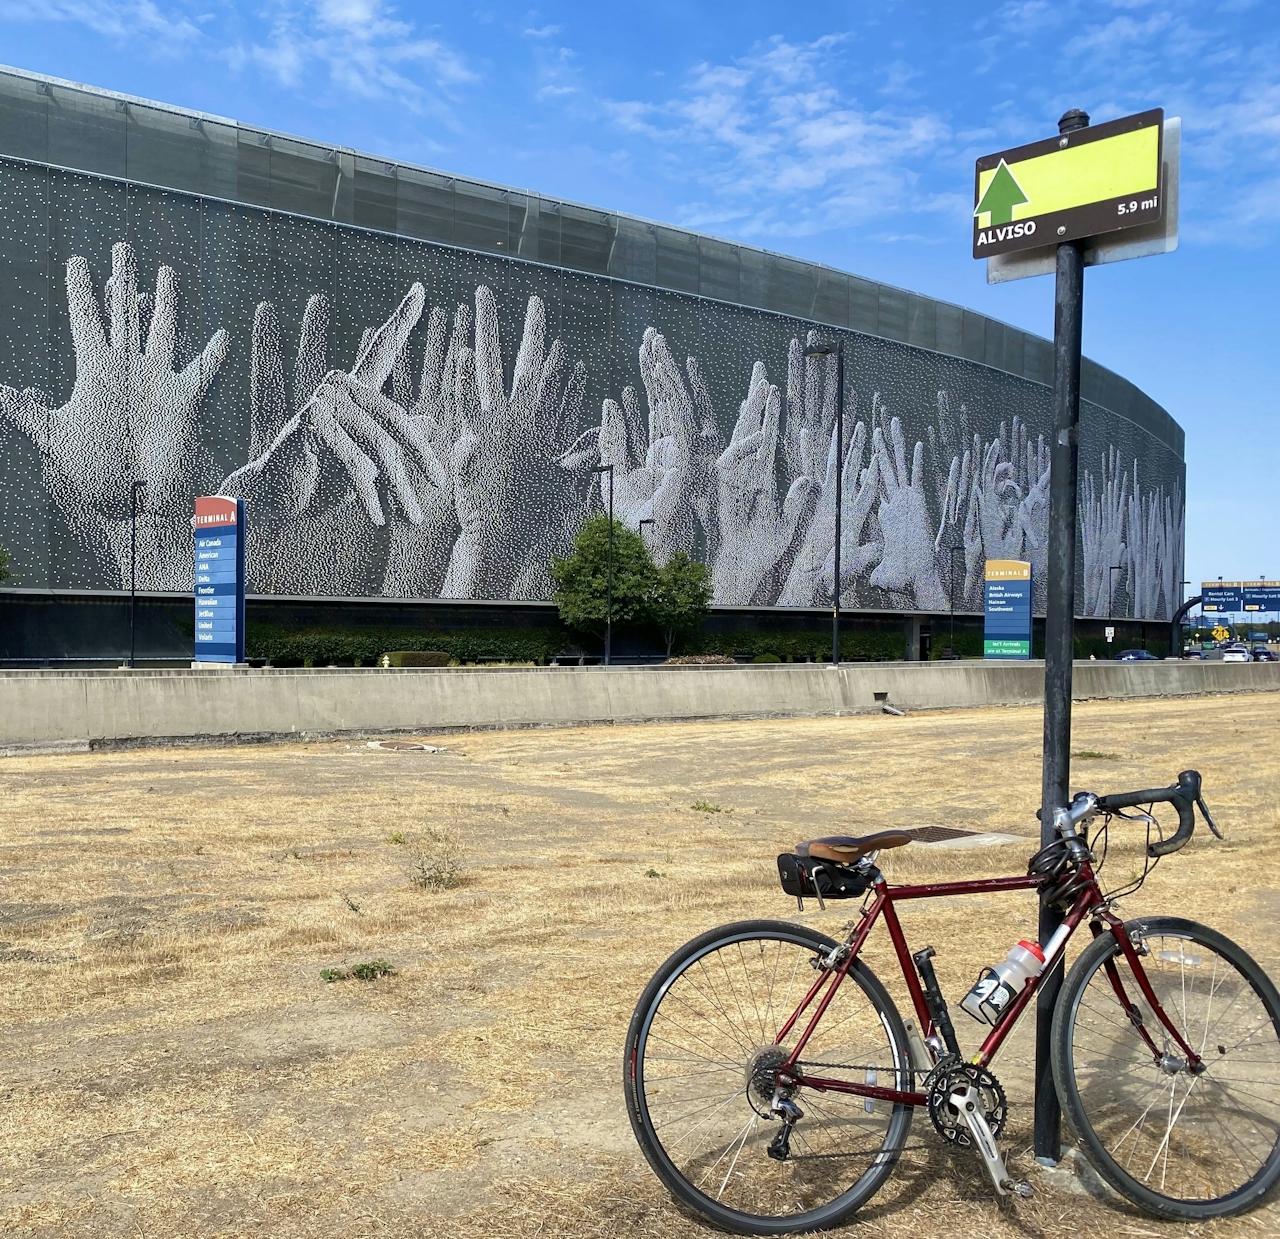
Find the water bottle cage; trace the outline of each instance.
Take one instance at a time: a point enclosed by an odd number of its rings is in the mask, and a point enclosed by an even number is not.
[[[999,977],[993,968],[985,968],[962,1004],[963,1009],[974,1018],[994,1026],[1017,996],[1016,991]]]

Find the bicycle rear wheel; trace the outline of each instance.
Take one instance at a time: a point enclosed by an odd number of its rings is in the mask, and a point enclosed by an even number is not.
[[[1163,1010],[1205,1066],[1198,1074],[1188,1068],[1185,1055],[1144,996],[1112,933],[1101,934],[1078,958],[1065,982],[1054,1014],[1052,1067],[1063,1108],[1089,1159],[1102,1177],[1131,1202],[1158,1216],[1187,1221],[1234,1215],[1257,1205],[1280,1177],[1280,994],[1251,957],[1222,934],[1181,918],[1149,917],[1126,923],[1127,933],[1144,944],[1141,965]],[[1137,1011],[1127,1014],[1116,991],[1118,982]],[[1138,1021],[1154,1043],[1154,1051],[1141,1036]]]
[[[633,1130],[649,1164],[681,1203],[717,1227],[753,1235],[794,1233],[839,1225],[880,1187],[898,1158],[910,1125],[912,1107],[800,1086],[789,1095],[805,1114],[795,1125],[789,1158],[775,1161],[767,1151],[782,1125],[770,1113],[775,1073],[816,1009],[817,1001],[778,1045],[777,1034],[819,976],[815,964],[837,943],[801,925],[751,920],[710,931],[681,948],[657,972],[641,996],[629,1028],[624,1061],[624,1089]],[[908,1090],[912,1080],[907,1035],[893,1001],[861,961],[855,961],[820,1021],[799,1065],[825,1077]]]

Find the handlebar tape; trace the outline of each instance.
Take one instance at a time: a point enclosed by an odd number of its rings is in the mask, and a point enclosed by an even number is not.
[[[1181,849],[1192,837],[1195,823],[1194,806],[1201,793],[1201,775],[1193,769],[1181,773],[1176,784],[1165,788],[1114,794],[1097,798],[1099,809],[1105,812],[1157,803],[1171,803],[1177,808],[1179,819],[1178,829],[1171,838],[1148,844],[1148,855],[1153,858],[1163,856]]]

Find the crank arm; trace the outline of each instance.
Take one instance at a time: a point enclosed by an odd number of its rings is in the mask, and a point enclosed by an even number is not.
[[[998,1195],[1003,1196],[1013,1193],[1026,1198],[1032,1194],[1031,1184],[1012,1180],[984,1114],[981,1105],[978,1090],[971,1085],[962,1092],[958,1091],[951,1096],[951,1101],[969,1128],[975,1145],[982,1159]]]

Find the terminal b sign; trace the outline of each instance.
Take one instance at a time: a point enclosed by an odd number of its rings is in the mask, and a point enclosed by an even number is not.
[[[244,663],[245,657],[244,502],[221,496],[197,497],[192,521],[195,547],[195,626],[193,660],[198,663]]]
[[[1032,578],[1030,562],[1009,560],[987,560],[985,570],[984,601],[984,659],[1030,659],[1032,652]]]
[[[982,258],[1096,236],[1161,220],[1164,207],[1161,179],[1164,110],[1158,108],[979,158],[975,169],[973,257]]]

